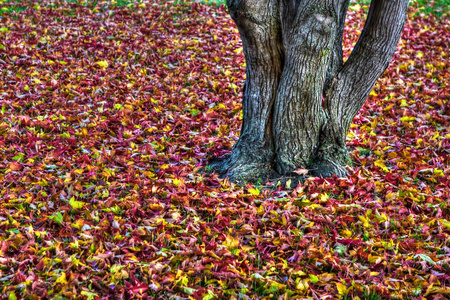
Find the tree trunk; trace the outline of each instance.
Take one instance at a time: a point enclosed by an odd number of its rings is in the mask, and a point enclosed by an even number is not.
[[[342,43],[345,18],[350,0],[228,0],[227,5],[241,35],[247,69],[243,97],[243,121],[240,138],[230,156],[211,165],[223,176],[227,176],[234,181],[254,181],[276,175],[293,175],[296,169],[309,169],[311,174],[324,177],[336,175],[340,177],[345,176],[348,157],[345,141],[351,122],[363,104],[378,78],[387,67],[393,55],[401,33],[406,15],[408,0],[372,0],[367,20],[360,37],[348,60],[343,64]]]

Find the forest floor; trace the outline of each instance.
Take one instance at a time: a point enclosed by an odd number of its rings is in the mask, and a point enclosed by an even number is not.
[[[444,299],[450,296],[450,20],[441,9],[436,16],[414,1],[395,58],[377,84],[349,130],[348,145],[353,163],[349,178],[311,178],[291,189],[261,184],[239,187],[216,175],[200,173],[210,157],[228,154],[239,135],[241,120],[241,98],[245,66],[239,35],[224,6],[163,2],[123,3],[112,2],[30,1],[26,7],[13,0],[0,1],[0,298],[13,299],[312,299]],[[352,3],[348,13],[344,43],[346,57],[356,41],[365,17],[365,3]]]

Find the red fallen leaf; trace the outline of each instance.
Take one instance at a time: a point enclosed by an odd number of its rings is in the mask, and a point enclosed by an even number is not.
[[[45,261],[41,260],[40,261],[35,267],[36,270],[38,271],[42,271],[44,267],[44,262]]]
[[[304,176],[308,174],[309,170],[308,169],[300,168],[293,171],[293,172],[300,176]]]
[[[16,162],[12,162],[9,167],[11,170],[16,171],[20,170],[22,169],[22,165],[21,164]]]
[[[26,279],[25,275],[21,274],[23,273],[19,271],[17,271],[14,276],[13,282],[17,283],[21,283],[26,281]]]
[[[1,252],[5,253],[7,251],[8,247],[8,245],[6,241],[2,241],[0,249]]]
[[[145,292],[147,289],[148,291],[149,286],[144,284],[139,284],[134,286],[129,289],[132,293],[137,293],[141,294]]]
[[[355,220],[355,218],[351,216],[344,216],[341,218],[343,222],[354,222]]]
[[[362,242],[361,239],[357,240],[351,239],[337,239],[337,242],[343,245],[351,245],[360,246]]]
[[[308,240],[304,238],[301,238],[299,242],[298,243],[299,248],[306,248],[308,244]]]
[[[30,124],[30,119],[31,121],[30,117],[25,115],[26,116],[18,116],[18,120],[19,119],[22,126],[29,126]]]

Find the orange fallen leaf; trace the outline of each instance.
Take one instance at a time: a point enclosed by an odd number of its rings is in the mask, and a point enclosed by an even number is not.
[[[16,162],[12,162],[9,167],[12,171],[17,171],[22,169],[22,165],[21,164]]]

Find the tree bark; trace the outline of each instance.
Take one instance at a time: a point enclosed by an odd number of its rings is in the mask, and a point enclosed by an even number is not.
[[[246,0],[242,1],[228,1],[227,5],[231,16],[237,26],[241,36],[246,63],[246,78],[243,95],[243,122],[239,141],[234,147],[233,152],[230,156],[213,164],[221,175],[228,176],[232,179],[250,181],[256,178],[270,176],[274,153],[273,135],[271,129],[273,106],[282,72],[284,57],[284,52],[281,35],[281,26],[279,16],[279,7],[277,1],[269,0]]]
[[[307,1],[294,1],[294,6],[292,1],[284,0],[281,6],[281,16],[283,24],[283,40],[286,51],[286,59],[275,103],[274,122],[273,130],[275,134],[276,168],[280,174],[288,174],[300,167],[304,168],[310,166],[318,147],[318,143],[322,125],[326,119],[326,114],[322,107],[322,98],[328,67],[333,56],[333,48],[340,23],[339,20],[342,2],[329,0]]]
[[[372,0],[364,28],[349,58],[333,78],[329,88],[324,91],[324,108],[328,115],[327,122],[324,124],[319,149],[313,167],[318,171],[317,173],[325,177],[333,176],[333,169],[337,175],[346,175],[343,167],[348,161],[348,156],[345,144],[347,134],[353,119],[361,108],[377,80],[388,66],[395,52],[405,21],[409,0]],[[329,169],[327,165],[332,165]]]
[[[343,64],[342,43],[345,18],[350,0],[228,0],[227,5],[241,35],[246,61],[246,79],[243,96],[243,122],[240,138],[229,157],[212,165],[218,172],[234,181],[254,181],[261,177],[266,180],[271,174],[292,175],[295,170],[301,168],[310,169],[312,174],[325,177],[336,175],[344,177],[347,173],[345,167],[348,162],[348,155],[345,144],[346,135],[354,117],[363,104],[378,78],[384,71],[392,58],[401,33],[406,15],[408,0],[372,0],[366,23],[359,39],[348,60]]]

